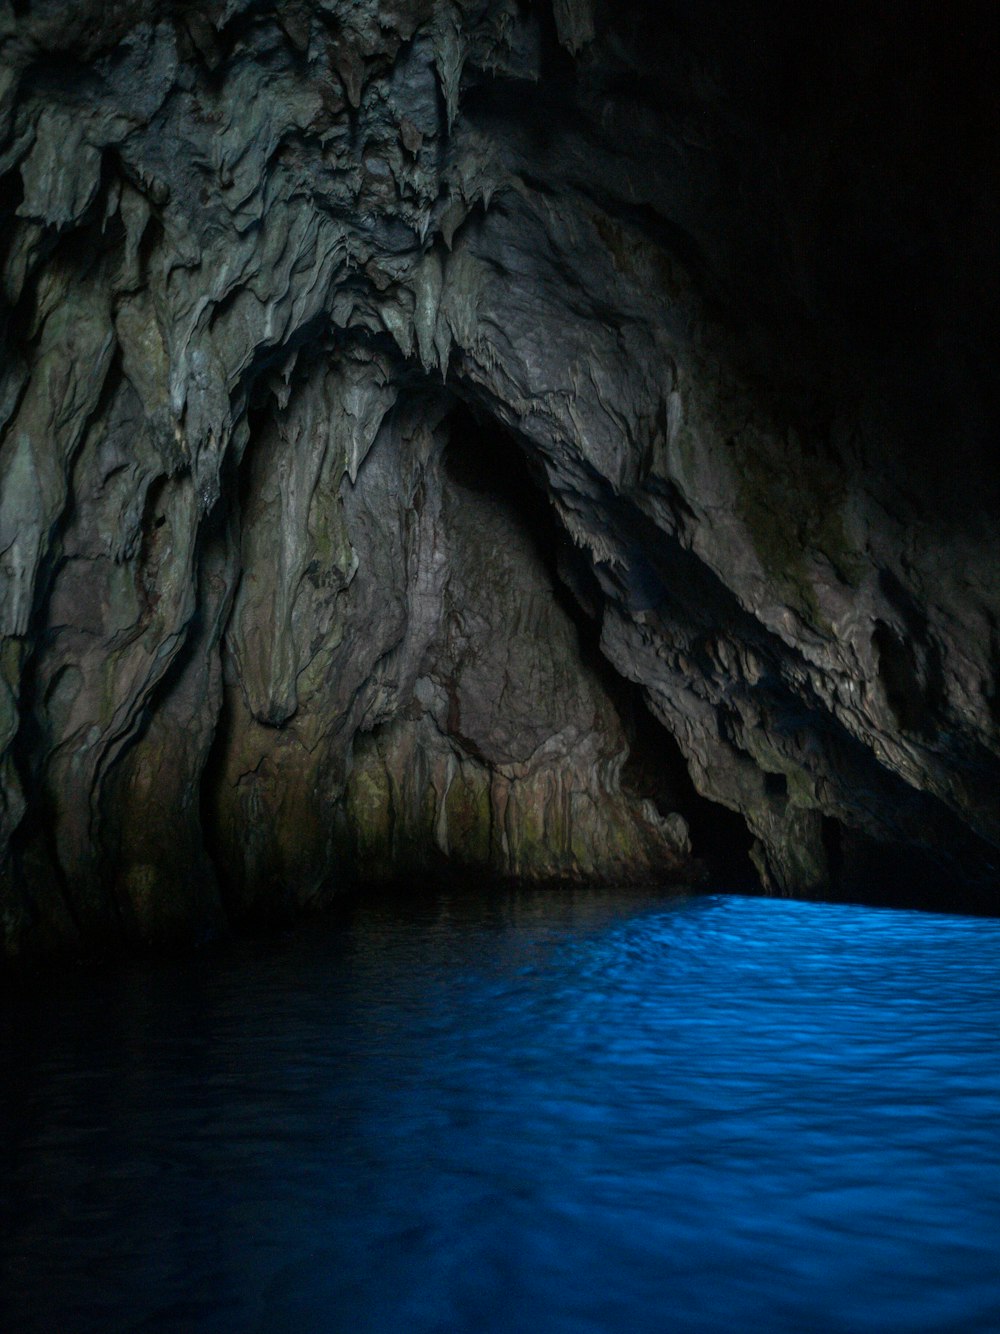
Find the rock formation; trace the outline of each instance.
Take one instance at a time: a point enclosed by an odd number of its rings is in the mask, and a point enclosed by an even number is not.
[[[324,899],[348,883],[453,865],[498,875],[620,878],[685,874],[691,849],[684,784],[744,821],[762,883],[773,893],[854,894],[878,877],[924,875],[943,901],[996,908],[1000,732],[995,394],[987,319],[996,299],[995,112],[986,6],[842,7],[820,18],[797,6],[546,0],[25,1],[0,7],[0,633],[0,906],[6,952],[75,951],[111,941],[185,939]],[[663,789],[628,778],[628,755],[640,744]]]

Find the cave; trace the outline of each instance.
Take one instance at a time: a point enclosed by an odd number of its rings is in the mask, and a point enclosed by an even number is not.
[[[680,6],[503,3],[474,6],[286,4],[176,9],[26,6],[4,21],[4,89],[3,691],[0,855],[5,957],[25,961],[169,946],[284,920],[371,883],[470,870],[503,880],[731,885],[771,895],[997,911],[996,396],[984,353],[992,277],[990,95],[983,52],[940,15],[806,19],[784,4],[690,15]],[[905,76],[880,79],[865,53],[892,50]]]
[[[600,930],[659,911],[662,947],[710,1016],[684,927],[707,931],[701,959],[729,958],[741,912],[770,940],[790,978],[838,921],[868,972],[866,922],[890,954],[898,932],[925,930],[935,949],[993,948],[1000,909],[1000,461],[993,321],[999,297],[996,15],[986,0],[809,6],[778,0],[183,0],[27,0],[0,6],[0,974],[31,1032],[42,989],[79,985],[132,998],[137,968],[169,1006],[178,979],[303,949],[303,938],[357,941],[328,971],[347,988],[361,960],[396,956],[404,923],[434,960],[518,933]],[[502,1328],[470,1298],[466,1314],[393,1307],[372,1328]],[[674,1322],[615,1307],[626,1328],[741,1328],[696,1302]],[[637,945],[611,981],[597,970],[586,985],[620,1005],[649,960]],[[606,1329],[596,1316],[550,1313],[545,1328]],[[774,1329],[820,1327],[807,1316],[772,1309]],[[47,1327],[91,1328],[55,1306]],[[846,1306],[830,1329],[870,1327]],[[954,1327],[976,1328],[985,1308],[966,1307]],[[294,956],[322,992],[316,957]],[[386,996],[403,983],[371,963]],[[93,1327],[123,1318],[95,1305]]]

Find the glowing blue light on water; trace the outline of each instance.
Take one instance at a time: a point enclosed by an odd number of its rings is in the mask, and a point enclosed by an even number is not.
[[[78,980],[39,1004],[14,1006],[0,1031],[4,1071],[0,1213],[6,1328],[21,1330],[348,1331],[605,1332],[997,1331],[1000,1320],[1000,922],[881,910],[715,897],[674,904],[645,893],[458,894],[360,907],[346,925],[189,964]]]

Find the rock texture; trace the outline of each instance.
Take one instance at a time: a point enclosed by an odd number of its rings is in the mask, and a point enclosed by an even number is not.
[[[523,877],[676,875],[691,851],[684,817],[622,779],[635,725],[585,644],[588,622],[610,669],[640,690],[660,732],[643,750],[683,755],[697,791],[745,820],[763,885],[774,893],[831,894],[922,866],[942,900],[997,907],[1000,602],[989,314],[996,304],[994,114],[988,7],[843,8],[819,19],[795,6],[537,0],[202,0],[201,4],[31,2],[0,9],[0,633],[0,908],[7,953],[72,950],[113,940],[186,938],[318,900],[350,881],[454,864]],[[495,461],[498,430],[520,483],[511,491]]]

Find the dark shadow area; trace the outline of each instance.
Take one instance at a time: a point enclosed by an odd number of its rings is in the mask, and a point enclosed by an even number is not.
[[[555,559],[560,537],[557,522],[544,491],[541,477],[533,472],[524,451],[515,435],[507,431],[491,417],[460,400],[447,419],[448,441],[444,455],[445,476],[465,489],[488,496],[503,509],[516,527],[529,539],[556,584]]]
[[[542,80],[483,78],[467,92],[464,113],[510,146],[537,192],[556,199],[569,190],[585,192],[609,218],[651,241],[692,277],[725,337],[727,358],[760,398],[790,408],[821,438],[848,401],[874,414],[878,433],[878,484],[889,496],[914,492],[952,530],[995,509],[1000,490],[1000,456],[993,446],[999,403],[989,360],[1000,273],[995,256],[1000,199],[998,23],[995,5],[976,0],[950,7],[925,0],[874,5],[855,1],[831,10],[795,3],[693,5],[677,0],[604,1],[596,6],[597,58],[573,63],[559,45],[547,6],[541,6]],[[605,173],[581,171],[581,157],[594,149],[642,175],[649,196],[638,205]],[[679,156],[680,195],[669,170],[649,172],[668,143]]]
[[[448,419],[449,441],[444,458],[446,474],[461,487],[491,496],[532,543],[551,580],[554,599],[576,626],[581,663],[597,678],[623,724],[631,752],[622,772],[622,786],[632,797],[650,800],[662,817],[677,811],[688,821],[694,854],[710,876],[732,889],[756,889],[759,880],[749,858],[752,839],[741,816],[701,796],[695,788],[678,743],[648,709],[640,686],[621,677],[600,651],[600,590],[586,568],[577,549],[559,524],[552,506],[515,435],[484,413],[460,402]],[[572,569],[573,591],[563,577]]]
[[[613,696],[620,714],[626,722],[632,752],[622,772],[623,786],[634,795],[651,799],[661,815],[678,810],[688,822],[694,853],[704,865],[711,881],[728,890],[751,892],[759,888],[759,878],[750,860],[752,837],[741,815],[702,796],[696,790],[678,743],[650,712],[640,687],[619,677],[606,665],[606,687]]]
[[[998,917],[997,887],[995,881],[969,879],[956,881],[954,867],[930,851],[891,843],[881,843],[859,830],[848,828],[835,819],[826,817],[823,826],[823,839],[829,861],[834,901],[882,907],[919,909],[923,911],[989,917]]]

